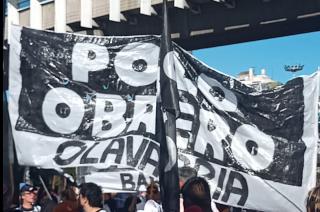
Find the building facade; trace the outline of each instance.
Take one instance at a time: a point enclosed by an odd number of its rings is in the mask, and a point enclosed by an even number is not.
[[[260,74],[255,74],[255,72],[253,68],[249,68],[249,70],[248,71],[240,72],[238,75],[237,79],[241,82],[245,84],[250,87],[253,87],[259,91],[269,90],[275,88],[280,85],[282,84],[278,82],[271,79],[267,74],[265,69],[262,69]]]

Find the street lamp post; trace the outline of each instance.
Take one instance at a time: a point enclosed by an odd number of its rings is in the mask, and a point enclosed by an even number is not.
[[[291,72],[293,73],[293,77],[295,77],[295,73],[302,70],[304,66],[305,65],[300,65],[300,64],[298,65],[285,65],[284,67],[285,71]]]

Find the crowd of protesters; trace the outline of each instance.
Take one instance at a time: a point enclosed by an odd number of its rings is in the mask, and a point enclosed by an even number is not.
[[[5,212],[165,212],[162,210],[159,186],[153,182],[147,186],[146,192],[134,193],[129,194],[127,193],[103,193],[101,188],[94,183],[82,183],[79,187],[73,186],[69,186],[58,195],[53,192],[27,184],[20,187],[19,205],[9,209],[4,209]],[[188,179],[182,178],[180,183],[181,191],[181,197],[180,212],[251,212],[254,210],[247,210],[214,203],[211,199],[210,192],[210,188],[208,182],[202,177],[193,176]],[[307,212],[320,212],[320,186],[310,190],[306,203]]]

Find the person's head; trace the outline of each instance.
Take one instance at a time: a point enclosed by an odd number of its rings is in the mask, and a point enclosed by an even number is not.
[[[159,189],[158,185],[154,182],[152,182],[148,185],[147,189],[146,196],[148,200],[151,199],[155,201],[160,201],[161,198]]]
[[[211,205],[210,187],[205,179],[200,177],[192,177],[186,181],[181,190],[184,202],[184,208],[188,208],[188,207],[196,205],[200,207],[205,212],[212,212]]]
[[[307,212],[320,212],[320,186],[318,186],[314,188],[308,193],[307,204]]]
[[[77,196],[74,190],[72,189],[74,188],[69,187],[68,188],[61,192],[61,199],[64,201],[75,201],[77,200]]]
[[[103,200],[106,201],[113,199],[112,198],[111,193],[103,193]]]
[[[102,191],[100,187],[94,183],[84,183],[80,185],[80,193],[79,191],[80,196],[79,198],[81,206],[84,208],[88,208],[89,207],[94,208],[96,207],[101,208],[102,206]]]
[[[21,204],[25,206],[30,206],[36,203],[37,199],[37,188],[33,186],[28,184],[24,184],[20,189],[20,192]]]
[[[71,188],[73,191],[75,195],[77,200],[79,199],[79,188],[76,186],[71,186]]]

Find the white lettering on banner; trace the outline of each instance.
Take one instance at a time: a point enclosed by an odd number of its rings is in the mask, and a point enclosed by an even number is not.
[[[210,152],[211,151],[210,155],[214,154],[213,155],[214,158],[223,161],[224,157],[223,147],[222,146],[221,141],[226,138],[226,136],[230,133],[230,129],[228,125],[225,120],[215,113],[202,109],[200,109],[200,115],[199,119],[201,120],[200,126],[195,145],[194,150],[199,153],[204,154],[206,150]]]
[[[54,88],[48,91],[44,99],[42,106],[42,115],[44,120],[46,124],[52,131],[63,134],[69,134],[75,132],[79,127],[82,121],[85,112],[84,108],[84,104],[82,98],[75,92],[69,89],[60,87],[61,88]]]
[[[135,96],[135,100],[127,103],[122,97],[118,95],[95,93],[95,116],[86,121],[92,121],[92,137],[102,138],[106,138],[118,136],[120,133],[134,131],[142,133],[148,133],[155,134],[155,118],[156,96]],[[54,88],[48,91],[42,104],[42,115],[46,125],[53,131],[58,133],[65,134],[74,133],[81,126],[82,129],[86,128],[86,123],[83,123],[83,118],[86,114],[85,105],[81,97],[75,92],[67,88],[63,88]],[[124,116],[127,110],[130,110],[134,111],[133,116],[125,119]],[[141,117],[138,119],[135,117]]]
[[[96,100],[95,115],[92,132],[92,136],[95,137],[104,138],[116,136],[122,132],[126,128],[126,124],[125,120],[123,116],[126,111],[126,102],[118,95],[104,94],[96,93]]]
[[[221,83],[214,79],[209,77],[204,74],[200,74],[198,78],[198,86],[201,91],[217,109],[225,111],[234,112],[237,110],[237,99],[234,93],[222,86]]]
[[[109,54],[108,49],[104,46],[94,44],[86,43],[76,43],[73,48],[72,57],[72,79],[76,81],[89,83],[88,82],[89,74],[89,72],[98,71],[102,70],[106,68],[109,62]]]
[[[140,128],[142,130],[144,130],[149,133],[155,134],[155,114],[156,108],[155,110],[156,104],[156,96],[136,96],[135,100],[134,109],[134,115],[131,123],[129,127],[128,131],[136,131]],[[135,117],[139,117],[139,119],[137,118]]]
[[[241,164],[246,168],[258,171],[265,169],[273,162],[273,157],[275,149],[275,145],[273,139],[268,135],[264,133],[255,127],[245,124],[237,128],[237,129],[232,140],[231,147],[233,154],[237,160]]]
[[[129,43],[119,52],[117,54],[114,62],[115,70],[121,80],[127,84],[135,87],[148,85],[156,81],[158,72],[159,70],[158,61],[160,49],[157,45],[150,43],[146,43],[137,42],[133,43]]]

